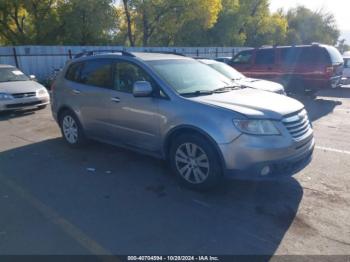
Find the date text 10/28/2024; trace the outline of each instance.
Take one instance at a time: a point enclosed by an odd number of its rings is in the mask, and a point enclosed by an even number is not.
[[[186,261],[190,262],[195,261],[219,261],[219,258],[215,256],[128,256],[127,259],[129,261],[175,261]]]

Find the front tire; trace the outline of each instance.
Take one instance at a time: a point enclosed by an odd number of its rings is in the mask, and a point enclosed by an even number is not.
[[[201,136],[195,135],[186,135],[188,134],[177,137],[171,145],[169,158],[171,167],[173,171],[184,185],[196,190],[204,190],[209,189],[217,185],[222,179],[222,170],[218,154],[211,142]]]
[[[39,105],[37,109],[40,110],[44,109],[48,106],[46,105],[41,105],[40,107]]]
[[[60,117],[60,126],[62,134],[63,137],[67,144],[73,147],[78,147],[84,145],[86,142],[86,140],[83,129],[78,119],[75,115],[75,114],[70,111],[64,111]]]

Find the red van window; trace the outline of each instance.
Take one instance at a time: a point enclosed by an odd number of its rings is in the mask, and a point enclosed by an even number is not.
[[[256,52],[255,64],[259,65],[274,64],[275,60],[275,50],[273,49],[261,49]]]
[[[253,52],[253,50],[249,50],[247,51],[243,51],[237,54],[238,55],[234,58],[233,63],[240,64],[249,64],[251,60]]]

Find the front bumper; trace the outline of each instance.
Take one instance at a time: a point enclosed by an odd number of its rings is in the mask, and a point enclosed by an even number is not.
[[[36,108],[41,106],[48,105],[50,102],[50,97],[48,96],[34,96],[36,97],[14,99],[10,100],[0,101],[0,111],[8,111],[19,110]]]
[[[226,176],[242,179],[257,179],[276,178],[286,176],[290,176],[298,172],[310,163],[315,144],[313,136],[311,135],[299,142],[289,141],[284,136],[276,137],[254,137],[243,135],[241,137],[229,144],[221,145],[219,146],[224,159],[225,171]],[[266,174],[262,174],[262,169],[268,167],[270,171]]]

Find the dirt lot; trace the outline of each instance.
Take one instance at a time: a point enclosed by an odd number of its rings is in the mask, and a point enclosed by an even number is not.
[[[208,193],[196,193],[180,187],[163,162],[131,152],[95,142],[83,149],[70,149],[64,144],[57,126],[53,120],[49,109],[23,114],[1,114],[0,122],[0,254],[173,254],[324,254],[350,254],[350,87],[319,92],[316,98],[298,97],[305,105],[313,122],[317,146],[312,163],[293,178],[267,182],[230,181],[216,191]]]

